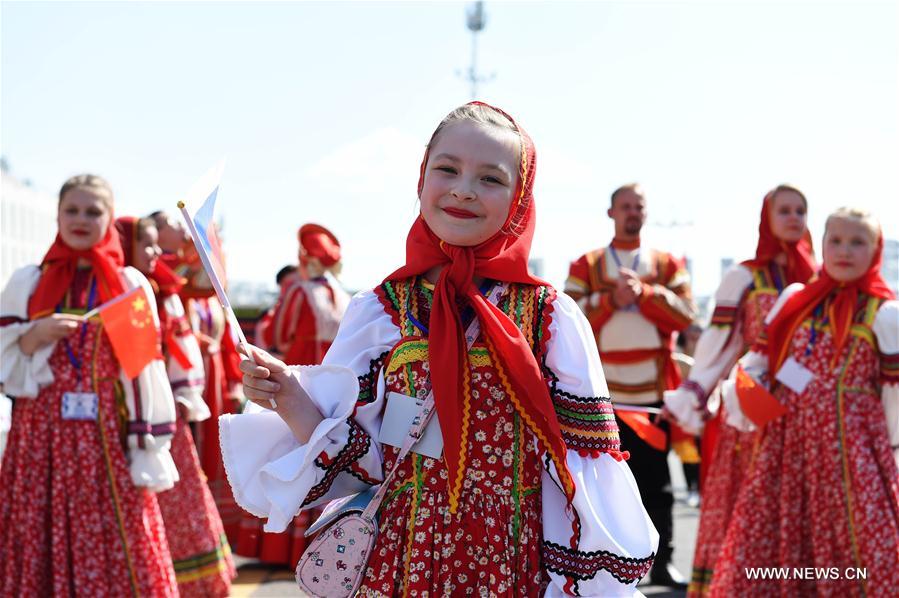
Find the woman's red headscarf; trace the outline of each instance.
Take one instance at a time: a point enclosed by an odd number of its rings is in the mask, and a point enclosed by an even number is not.
[[[533,187],[536,165],[535,149],[529,136],[503,111],[478,101],[473,103],[493,110],[509,119],[519,136],[521,161],[518,181],[506,223],[494,236],[473,248],[446,244],[432,232],[422,217],[417,218],[407,237],[405,265],[390,275],[386,280],[398,280],[422,274],[437,266],[444,266],[435,287],[430,320],[429,353],[431,381],[444,442],[444,454],[449,476],[448,484],[450,509],[456,511],[468,456],[466,435],[471,416],[470,398],[465,390],[470,387],[468,353],[457,307],[457,298],[465,297],[474,309],[480,323],[482,334],[496,363],[500,378],[516,409],[550,454],[569,499],[573,497],[574,484],[566,464],[566,447],[550,396],[540,368],[525,338],[513,321],[481,295],[473,280],[475,276],[506,282],[542,285],[548,284],[533,276],[528,269],[528,257],[535,226]],[[424,182],[429,154],[426,150],[422,163],[418,188],[420,195]]]
[[[166,330],[167,314],[163,306],[164,299],[179,292],[185,281],[160,259],[155,262],[154,269],[148,277],[155,291],[159,316],[162,330]],[[116,219],[115,225],[122,247],[125,265],[134,266],[134,256],[137,248],[140,219],[132,216],[125,216]]]
[[[774,235],[771,225],[771,221],[774,198],[778,191],[786,189],[779,187],[767,193],[764,199],[759,226],[759,236],[755,258],[741,263],[746,266],[765,267],[778,255],[782,253],[787,256],[786,277],[787,284],[796,282],[805,283],[810,279],[817,269],[815,261],[811,236],[807,228],[801,240],[791,243],[779,239]]]
[[[115,227],[111,222],[100,241],[88,250],[76,250],[69,247],[58,233],[53,243],[41,262],[42,273],[35,290],[29,300],[28,310],[30,319],[34,320],[52,313],[65,295],[73,280],[79,259],[85,258],[91,265],[98,284],[97,287],[100,303],[106,302],[125,292],[120,276],[120,271],[124,263],[123,253]]]
[[[892,300],[895,296],[881,275],[883,240],[882,232],[878,232],[877,246],[870,265],[864,274],[855,280],[841,283],[832,278],[824,266],[816,279],[790,297],[767,327],[769,366],[769,371],[773,374],[777,372],[786,358],[794,332],[817,306],[836,290],[835,296],[830,304],[827,315],[834,339],[834,355],[837,356],[848,338],[859,293]]]

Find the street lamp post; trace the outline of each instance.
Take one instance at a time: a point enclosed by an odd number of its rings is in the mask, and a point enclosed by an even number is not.
[[[480,75],[477,71],[478,33],[482,31],[486,24],[486,15],[484,9],[483,2],[479,0],[471,5],[468,9],[466,15],[466,23],[468,30],[472,32],[471,63],[466,77],[471,86],[471,99],[477,99],[478,95],[478,84],[484,82],[489,81],[493,76],[487,77]]]

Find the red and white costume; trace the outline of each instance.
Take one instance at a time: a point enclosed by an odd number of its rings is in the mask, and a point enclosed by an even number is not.
[[[699,339],[694,354],[694,364],[689,375],[678,389],[665,392],[665,403],[683,428],[693,433],[703,432],[702,445],[703,466],[701,480],[702,503],[689,592],[690,596],[702,596],[707,592],[741,484],[754,455],[757,434],[722,425],[725,417],[717,390],[720,381],[733,377],[733,365],[757,340],[763,329],[765,319],[784,287],[791,283],[807,281],[815,269],[810,238],[808,232],[800,242],[789,244],[780,241],[773,235],[770,219],[775,192],[771,191],[764,197],[759,228],[759,238],[755,258],[733,267],[725,275],[715,295],[715,306],[710,325]],[[782,267],[774,260],[779,254],[787,260]],[[706,425],[707,412],[715,417]]]
[[[399,451],[378,441],[388,393],[420,396],[432,385],[444,446],[441,460],[414,454],[403,463],[381,510],[380,529],[359,596],[411,595],[634,595],[636,583],[650,567],[657,539],[619,445],[608,392],[589,326],[573,301],[527,273],[527,257],[534,226],[532,190],[535,158],[531,140],[520,130],[522,160],[519,183],[506,225],[495,236],[474,248],[443,244],[419,218],[407,239],[407,264],[372,292],[357,294],[322,365],[293,369],[324,417],[306,444],[300,445],[277,414],[266,412],[221,418],[223,453],[236,498],[251,513],[268,518],[267,529],[282,530],[299,511],[367,488],[382,479]],[[490,305],[471,282],[475,275],[509,284],[498,306]],[[482,332],[470,351],[465,348],[458,313],[479,318]],[[419,275],[440,264],[446,266],[436,286],[423,283]]]
[[[191,329],[178,293],[185,281],[161,261],[157,263],[150,277],[160,317],[163,353],[170,382],[176,401],[180,406],[171,451],[180,479],[172,489],[156,494],[164,522],[180,596],[229,596],[231,578],[236,574],[219,514],[201,469],[197,452],[188,423],[207,420],[210,414],[203,397],[204,371],[199,345]],[[115,221],[122,244],[126,264],[132,265],[137,241],[137,219],[123,216]]]
[[[35,321],[56,309],[83,313],[89,305],[95,306],[139,286],[151,297],[152,291],[146,278],[133,268],[122,268],[122,253],[113,226],[91,251],[74,252],[58,236],[42,267],[28,266],[15,271],[0,298],[2,365],[0,380],[6,394],[15,397],[10,435],[0,470],[0,596],[119,596],[128,595],[177,596],[177,589],[163,524],[154,492],[171,488],[179,477],[168,450],[175,424],[175,404],[162,360],[151,361],[133,381],[124,376],[102,325],[91,319],[64,341],[51,343],[26,356],[19,348],[19,339],[35,325]],[[89,392],[98,396],[96,420],[63,419],[63,395],[72,391]],[[92,268],[75,269],[78,258],[90,260]],[[158,326],[156,307],[151,303],[152,315]]]
[[[788,411],[759,430],[758,450],[739,493],[709,591],[709,596],[747,596],[794,595],[844,596],[891,595],[899,584],[899,472],[896,462],[899,439],[899,305],[879,276],[879,254],[864,278],[853,283],[836,284],[825,271],[805,288],[801,283],[787,287],[769,314],[767,328],[754,349],[740,361],[745,370],[757,380],[769,381],[787,359],[793,359],[814,376],[800,393],[779,382],[773,384],[773,395]],[[755,427],[745,418],[731,384],[723,385],[727,422],[747,431]],[[746,568],[781,567],[790,569],[784,578],[749,579]],[[804,576],[793,571],[809,567],[827,571],[827,577]],[[866,579],[859,579],[854,569],[866,569]]]

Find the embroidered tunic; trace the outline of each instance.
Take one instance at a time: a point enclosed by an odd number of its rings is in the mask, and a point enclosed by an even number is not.
[[[708,593],[713,596],[768,596],[773,595],[870,596],[891,595],[899,585],[899,472],[893,447],[899,443],[899,303],[860,295],[848,342],[836,356],[831,334],[818,309],[799,327],[791,342],[789,354],[815,376],[801,394],[779,384],[773,394],[787,409],[787,413],[766,425],[761,432],[757,454],[742,486]],[[793,574],[785,579],[747,579],[746,567],[835,568],[839,574],[825,579],[804,579]],[[748,430],[751,426],[741,412],[731,385],[724,385],[728,421]],[[757,379],[767,378],[767,356],[752,350],[741,363]],[[771,312],[773,317],[789,296],[803,285],[792,285],[786,289]],[[855,569],[866,569],[867,580],[854,574]]]
[[[616,402],[635,404],[650,404],[659,402],[668,386],[666,380],[671,367],[672,335],[688,326],[695,316],[695,308],[692,304],[688,273],[678,260],[668,253],[638,247],[633,249],[609,247],[590,251],[571,264],[565,292],[574,298],[586,315],[593,331],[607,381]],[[632,268],[644,282],[643,291],[632,308],[618,310],[611,299],[622,266]]]
[[[701,408],[712,394],[714,403],[717,398],[715,391],[721,379],[732,376],[732,366],[755,342],[762,330],[767,315],[783,288],[784,272],[779,265],[772,263],[766,268],[737,265],[727,272],[715,296],[715,306],[710,327],[702,333],[694,354],[695,362],[686,381],[677,390],[665,392],[665,403],[686,429],[697,433],[701,427]],[[702,482],[702,500],[689,594],[700,597],[707,591],[742,480],[751,462],[756,436],[755,432],[742,432],[733,427],[722,425],[725,409],[718,409],[706,432],[717,437],[716,441],[703,443],[703,456],[710,464]]]
[[[567,510],[554,467],[542,458],[529,428],[521,419],[497,363],[479,340],[469,354],[472,384],[469,394],[473,416],[466,436],[471,452],[457,514],[448,512],[445,462],[416,454],[405,459],[381,509],[379,535],[360,590],[360,595],[633,595],[636,582],[648,571],[658,538],[642,506],[631,472],[621,458],[615,422],[589,326],[572,300],[546,287],[511,285],[498,305],[524,332],[544,370],[568,450],[567,464],[577,484],[572,510]],[[221,418],[223,455],[236,498],[245,509],[268,520],[265,529],[282,530],[299,510],[359,491],[380,482],[399,450],[377,442],[387,393],[424,396],[429,368],[426,333],[431,298],[429,287],[412,279],[384,285],[354,298],[323,366],[296,368],[295,373],[325,418],[305,445],[300,445],[276,413],[262,412]]]
[[[7,393],[15,398],[10,435],[0,471],[0,595],[7,596],[178,596],[162,518],[152,489],[171,488],[178,476],[168,450],[174,423],[174,403],[161,360],[150,362],[133,382],[124,377],[110,344],[99,323],[91,320],[67,339],[74,356],[82,365],[81,377],[63,342],[52,343],[27,356],[19,350],[18,339],[35,325],[28,320],[27,303],[40,277],[40,268],[31,266],[15,271],[2,295],[2,382]],[[62,419],[63,394],[80,388],[98,395],[98,418],[94,421]],[[84,314],[91,275],[89,269],[77,271],[63,308]],[[135,269],[125,268],[122,273],[125,290],[141,285],[150,297],[150,284]]]

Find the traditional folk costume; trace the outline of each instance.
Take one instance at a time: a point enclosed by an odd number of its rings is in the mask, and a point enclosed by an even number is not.
[[[181,291],[180,296],[189,298],[185,304],[188,321],[199,342],[205,378],[203,397],[211,417],[192,425],[200,463],[220,516],[229,543],[233,547],[237,542],[241,511],[235,502],[222,465],[217,419],[221,414],[240,412],[240,383],[242,376],[238,366],[240,359],[227,317],[208,282],[205,272],[193,270],[190,274],[189,282]]]
[[[276,307],[272,329],[275,349],[287,363],[298,365],[319,365],[335,338],[342,318],[351,298],[329,272],[319,277],[297,281],[288,289]],[[276,534],[264,532],[262,519],[246,514],[241,518],[240,530],[235,552],[241,556],[254,557],[264,562],[294,566],[304,551],[307,543],[304,534],[318,513],[314,510],[300,513],[284,532]],[[331,268],[341,260],[340,243],[331,232],[317,224],[304,224],[298,233],[302,269],[310,257],[315,258],[326,268]]]
[[[755,342],[764,327],[764,320],[779,295],[787,284],[807,281],[816,270],[809,232],[799,242],[789,244],[774,237],[770,223],[774,191],[764,197],[759,227],[759,237],[755,258],[741,263],[726,273],[715,295],[715,306],[710,327],[704,331],[697,344],[694,355],[695,361],[688,378],[675,390],[665,392],[665,403],[685,429],[694,433],[703,432],[702,502],[689,594],[700,597],[707,591],[742,480],[750,464],[757,434],[722,425],[725,416],[716,391],[720,380],[733,377],[732,367]],[[783,267],[774,260],[779,254],[787,257]],[[714,418],[706,422],[706,412],[714,413]],[[709,397],[714,394],[713,404],[708,407]]]
[[[210,418],[209,410],[203,399],[204,370],[202,358],[197,340],[191,329],[178,294],[185,280],[178,276],[164,263],[158,261],[149,279],[155,293],[168,375],[175,399],[180,406],[171,451],[180,478],[173,488],[156,495],[161,510],[181,596],[227,596],[230,592],[230,583],[235,571],[220,517],[202,471],[188,422],[199,422]],[[123,217],[116,220],[116,227],[121,240],[126,264],[132,265],[137,237],[137,218]]]
[[[657,539],[619,445],[607,389],[587,323],[573,302],[527,272],[527,256],[534,229],[533,182],[535,159],[531,140],[521,131],[522,161],[519,182],[506,224],[494,237],[475,247],[450,246],[438,239],[421,218],[415,222],[407,240],[407,264],[374,290],[355,296],[323,365],[293,370],[325,418],[305,445],[300,445],[280,418],[271,411],[221,419],[224,459],[238,500],[244,508],[267,520],[267,529],[282,530],[298,511],[376,485],[393,465],[400,449],[378,442],[386,402],[434,392],[443,444],[442,460],[412,453],[401,465],[381,510],[379,530],[359,596],[427,595],[633,595],[635,584],[650,568]],[[509,284],[498,306],[488,303],[473,282],[475,276]],[[465,321],[477,316],[482,332],[469,352],[462,334]],[[439,265],[445,266],[436,285],[427,284],[420,275]]]
[[[30,357],[19,349],[19,338],[34,327],[36,320],[58,311],[81,313],[139,286],[151,297],[152,291],[146,279],[135,269],[124,267],[121,247],[114,227],[110,226],[101,241],[88,251],[73,251],[58,236],[40,266],[27,266],[15,272],[0,297],[2,321],[2,383],[6,393],[15,397],[12,426],[0,473],[0,596],[176,596],[178,592],[161,515],[153,492],[170,488],[179,478],[168,449],[175,426],[175,405],[162,360],[153,360],[131,381],[124,375],[102,326],[92,318],[66,339],[41,347]],[[89,419],[92,407],[81,413],[82,419],[73,418],[75,393],[95,396],[96,415]],[[81,257],[91,264],[83,269],[75,265]],[[155,304],[148,306],[158,327]]]
[[[804,287],[799,284],[788,286],[769,314],[770,323],[753,350],[740,363],[754,379],[765,381],[776,376],[786,382],[771,382],[773,395],[788,411],[761,429],[758,449],[740,491],[709,591],[710,596],[871,596],[892,595],[899,586],[899,471],[896,460],[899,437],[899,305],[879,274],[882,243],[866,275],[850,283],[836,283],[824,269],[816,280]],[[730,384],[723,387],[728,423],[751,430]],[[786,579],[749,579],[746,568],[787,567],[791,572]],[[828,579],[803,579],[791,570],[795,567],[837,568],[837,574]],[[797,371],[796,362],[814,375],[804,388],[780,369]],[[866,569],[867,579],[857,579],[853,568]]]
[[[598,347],[609,389],[616,404],[660,407],[664,390],[678,387],[681,373],[672,357],[676,333],[688,327],[695,315],[688,274],[681,261],[668,253],[641,247],[639,242],[627,242],[614,239],[610,245],[587,253],[571,264],[565,292],[573,298],[586,315],[591,327],[594,344]],[[673,497],[665,450],[658,450],[646,442],[639,427],[632,427],[624,411],[618,415],[622,447],[631,454],[629,463],[639,486],[642,499],[661,538],[655,567],[666,568],[672,552],[672,515]],[[621,267],[635,271],[643,282],[643,291],[634,305],[623,309],[615,308],[612,297]]]

